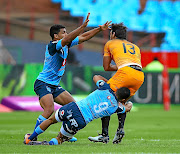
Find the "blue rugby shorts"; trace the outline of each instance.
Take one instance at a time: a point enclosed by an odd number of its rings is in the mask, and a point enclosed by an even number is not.
[[[48,94],[52,94],[53,96],[53,98],[55,98],[60,94],[65,91],[61,86],[57,86],[49,84],[46,83],[42,81],[37,79],[34,84],[34,89],[35,93],[39,96],[39,100],[44,96]]]
[[[61,128],[61,133],[66,136],[69,137],[71,137],[78,132],[78,131],[86,126],[86,123],[81,113],[81,112],[75,102],[71,102],[71,103],[65,105],[56,111],[55,116],[55,117],[58,122],[62,122],[63,120],[63,124]]]

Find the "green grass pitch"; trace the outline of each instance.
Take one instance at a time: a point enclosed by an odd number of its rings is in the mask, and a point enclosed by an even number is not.
[[[125,125],[125,131],[126,135],[121,144],[113,145],[112,142],[117,126],[117,116],[114,114],[111,118],[109,132],[110,138],[110,142],[107,144],[90,142],[87,138],[90,136],[97,136],[97,131],[101,132],[101,120],[99,119],[95,120],[87,125],[84,129],[80,131],[74,136],[78,138],[78,142],[72,143],[66,142],[61,145],[55,146],[32,146],[24,145],[23,142],[24,134],[32,132],[37,118],[40,112],[20,112],[4,113],[0,113],[0,153],[64,153],[62,154],[69,153],[180,153],[180,105],[172,105],[170,111],[164,111],[162,105],[143,105],[135,104],[131,113],[128,113]],[[61,125],[60,123],[50,126],[45,133],[39,136],[38,140],[49,140],[57,135]]]

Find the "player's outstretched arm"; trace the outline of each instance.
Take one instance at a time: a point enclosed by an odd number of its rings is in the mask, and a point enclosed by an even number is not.
[[[111,28],[109,28],[111,21],[109,23],[108,20],[105,24],[101,25],[98,26],[100,27],[95,28],[84,33],[79,36],[79,44],[90,39],[95,36],[95,35],[101,31],[103,31]]]
[[[61,43],[63,47],[64,46],[67,45],[79,35],[84,29],[88,24],[89,20],[90,13],[88,13],[87,17],[83,24],[73,31],[71,32],[63,38]]]

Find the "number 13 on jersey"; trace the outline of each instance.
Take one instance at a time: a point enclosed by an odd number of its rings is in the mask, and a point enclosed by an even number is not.
[[[128,44],[122,43],[123,44],[124,52],[125,53],[129,52],[131,54],[135,54],[135,48],[132,44]]]

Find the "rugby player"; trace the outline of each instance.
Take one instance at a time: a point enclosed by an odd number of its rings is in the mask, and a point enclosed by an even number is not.
[[[70,93],[63,89],[59,84],[60,81],[65,71],[66,60],[68,55],[68,49],[73,46],[81,43],[88,40],[94,36],[101,31],[106,30],[108,29],[111,22],[107,22],[103,25],[101,25],[98,27],[88,31],[80,35],[80,34],[88,24],[89,20],[89,17],[90,13],[88,13],[87,17],[83,24],[79,27],[73,31],[68,34],[67,33],[65,27],[61,25],[53,25],[50,29],[50,36],[52,37],[52,41],[46,46],[45,58],[43,71],[41,72],[40,73],[36,80],[34,84],[34,89],[35,93],[39,96],[39,101],[41,106],[44,110],[42,114],[37,118],[37,123],[36,121],[35,129],[45,120],[51,116],[54,111],[54,101],[59,104],[64,105],[69,103],[70,102],[75,102],[74,98],[72,97]],[[75,139],[71,141],[75,141],[78,139],[74,138]]]
[[[112,24],[110,34],[110,40],[106,43],[104,48],[103,65],[105,71],[117,71],[113,77],[108,80],[106,80],[112,90],[115,92],[121,87],[125,87],[129,88],[131,92],[131,96],[130,97],[126,99],[126,101],[135,94],[136,91],[140,88],[144,81],[144,74],[142,71],[141,59],[141,55],[140,50],[138,46],[128,41],[127,40],[127,27],[122,23],[118,23],[120,24]],[[95,137],[91,137],[87,138],[91,141],[98,142],[109,142],[108,128],[109,126],[110,117],[105,117],[101,119],[102,121],[102,133]],[[125,134],[124,131],[124,124],[126,116],[126,113],[122,114],[117,114],[119,122],[119,124],[118,128],[113,140],[113,143],[116,144],[120,143]],[[112,65],[111,63],[112,59],[115,63],[115,65]]]
[[[129,89],[125,87],[120,87],[122,88],[116,90],[116,92],[113,92],[110,87],[105,81],[101,80],[101,76],[99,76],[95,75],[93,79],[96,84],[98,88],[98,89],[93,92],[84,99],[78,102],[72,102],[66,105],[65,105],[56,111],[50,118],[46,120],[37,127],[34,131],[32,135],[24,139],[24,144],[33,145],[45,144],[46,145],[56,145],[61,144],[65,141],[67,141],[73,137],[79,130],[84,128],[88,123],[95,119],[103,117],[109,116],[115,112],[120,113],[118,114],[124,113],[130,111],[132,107],[132,103],[130,102],[125,105],[123,105],[119,102],[124,102],[130,95],[130,91]],[[48,142],[44,141],[43,142],[33,141],[33,139],[43,132],[52,124],[56,123],[59,122],[63,122],[60,132],[57,137],[52,139]]]

